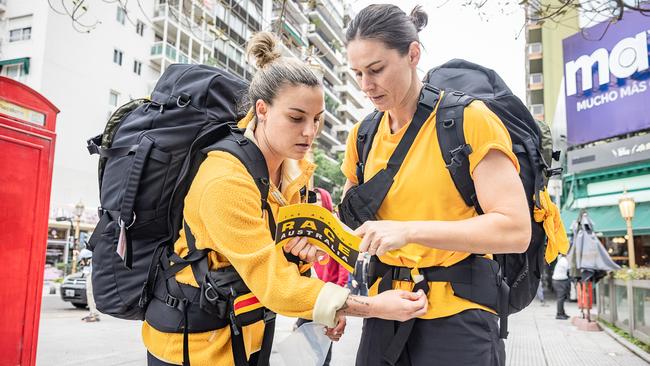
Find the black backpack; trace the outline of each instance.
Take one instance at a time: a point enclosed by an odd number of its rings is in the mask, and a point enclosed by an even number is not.
[[[193,177],[194,169],[204,158],[203,148],[231,134],[239,117],[236,108],[238,100],[247,87],[246,83],[226,72],[208,66],[176,64],[170,66],[160,78],[152,93],[151,100],[141,99],[134,100],[119,108],[110,118],[102,135],[97,136],[87,141],[90,154],[99,154],[100,220],[88,244],[93,253],[93,267],[92,276],[95,302],[99,311],[123,319],[144,319],[144,312],[150,296],[154,269],[164,248],[174,243],[178,236],[182,221],[183,201]],[[117,245],[121,234],[125,236],[126,242],[124,258],[117,254]]]
[[[529,305],[536,295],[545,263],[546,237],[542,224],[533,219],[533,208],[541,208],[539,199],[541,191],[545,190],[550,177],[560,173],[561,169],[551,169],[551,159],[559,160],[559,152],[552,151],[552,142],[548,125],[535,120],[528,109],[519,98],[515,96],[500,77],[493,70],[463,60],[455,59],[433,69],[428,72],[424,81],[445,89],[453,90],[449,98],[444,98],[437,119],[437,131],[443,156],[455,185],[466,203],[475,208],[478,213],[482,213],[469,171],[469,161],[464,151],[466,144],[464,140],[462,117],[463,108],[476,98],[483,101],[488,108],[498,116],[510,134],[514,151],[520,166],[520,175],[528,201],[531,218],[532,230],[531,242],[525,253],[502,254],[493,256],[500,265],[504,279],[510,288],[508,314],[516,313]],[[456,123],[452,126],[447,125],[449,116],[455,116]]]
[[[534,120],[529,110],[511,91],[500,77],[492,70],[464,60],[454,59],[429,71],[423,81],[428,85],[445,90],[439,104],[436,116],[436,129],[444,161],[457,189],[468,206],[474,207],[479,214],[483,213],[476,197],[475,187],[470,175],[468,157],[473,148],[464,141],[463,124],[463,112],[465,107],[475,100],[480,100],[500,118],[510,134],[514,152],[520,164],[520,174],[529,203],[532,227],[531,243],[525,253],[502,254],[494,255],[501,271],[500,275],[509,289],[499,289],[507,298],[507,303],[501,299],[496,307],[502,321],[501,338],[507,337],[507,315],[518,312],[528,306],[536,294],[543,269],[546,237],[542,224],[535,221],[533,217],[534,206],[540,207],[539,192],[545,189],[549,177],[561,171],[551,169],[551,159],[559,159],[559,153],[552,150],[550,131],[547,125]],[[357,139],[357,149],[359,156],[357,175],[360,185],[364,183],[362,171],[383,113],[375,112],[366,117],[359,128]],[[372,219],[374,212],[365,212],[353,203],[347,211],[360,211],[355,215],[350,215],[355,227],[363,220]],[[380,204],[373,203],[368,199],[374,194],[368,193],[361,197],[365,203],[378,209]],[[456,294],[462,293],[462,286],[453,284]],[[354,202],[355,197],[351,196],[349,201]],[[340,215],[345,219],[346,211]],[[476,296],[476,290],[470,297]]]

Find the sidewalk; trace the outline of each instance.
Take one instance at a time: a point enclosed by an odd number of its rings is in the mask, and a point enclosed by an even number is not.
[[[37,366],[74,366],[91,364],[95,366],[146,366],[144,349],[140,337],[141,322],[126,321],[104,316],[100,323],[86,323],[79,321],[88,311],[75,309],[68,303],[63,303],[57,295],[44,295],[37,355]],[[570,320],[555,320],[555,301],[549,301],[546,308],[535,302],[523,311],[510,317],[510,334],[506,342],[507,366],[553,366],[568,365],[573,366],[646,365],[648,364],[621,345],[604,332],[581,332],[571,325]],[[332,366],[353,366],[360,337],[362,322],[359,318],[349,318],[346,332],[341,341],[333,345]],[[279,342],[290,334],[295,319],[279,316],[277,321],[275,342]],[[569,315],[578,315],[575,303],[566,303],[566,310]]]
[[[506,342],[507,365],[514,366],[535,366],[539,365],[558,366],[565,365],[570,366],[623,365],[628,366],[647,365],[647,363],[620,344],[604,332],[585,332],[577,330],[569,320],[555,320],[555,301],[547,301],[548,307],[542,307],[536,299],[527,309],[510,317],[509,336]],[[579,315],[579,311],[576,304],[568,302],[564,305],[569,316]],[[591,317],[596,318],[595,310]]]

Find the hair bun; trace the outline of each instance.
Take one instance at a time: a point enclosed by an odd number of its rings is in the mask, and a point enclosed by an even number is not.
[[[428,16],[424,10],[423,10],[421,5],[416,5],[413,9],[410,14],[410,18],[414,25],[415,25],[417,32],[419,32],[426,27],[426,26],[428,22]]]
[[[257,68],[263,68],[282,56],[276,49],[277,39],[271,32],[258,32],[250,39],[247,51],[248,56],[254,57]]]

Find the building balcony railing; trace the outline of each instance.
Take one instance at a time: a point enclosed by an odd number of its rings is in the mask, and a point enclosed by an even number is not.
[[[344,35],[340,26],[331,26],[331,20],[329,20],[323,16],[320,11],[311,11],[309,14],[310,22],[316,26],[316,28],[321,29],[326,36],[325,38],[327,42],[328,41],[336,40],[339,44],[343,44]]]
[[[336,86],[334,89],[338,92],[344,94],[348,96],[347,100],[352,102],[356,107],[361,108],[366,104],[367,100],[366,96],[360,91],[356,88],[356,84],[351,83],[349,80],[346,84]]]
[[[331,83],[334,85],[340,85],[341,81],[337,75],[333,70],[333,66],[331,65],[327,65],[329,64],[325,63],[330,61],[324,60],[320,57],[313,57],[318,63],[321,67],[324,75],[329,81]]]
[[[309,22],[309,21],[303,10],[298,2],[293,0],[286,1],[288,12],[295,17],[297,21],[303,24]]]
[[[170,62],[178,62],[177,55],[178,57],[178,51],[176,47],[168,43],[166,44],[160,40],[159,42],[155,42],[152,46],[150,51],[150,55],[152,59],[158,59],[163,57],[167,58]]]
[[[334,5],[328,0],[316,0],[312,1],[308,1],[310,13],[309,15],[311,19],[318,18],[322,19],[325,22],[333,27],[332,31],[335,36],[339,38],[339,41],[343,40],[344,36],[342,28],[343,26],[343,18]]]
[[[342,104],[338,109],[339,112],[343,114],[344,118],[346,118],[350,120],[354,123],[355,123],[362,120],[364,116],[364,109],[360,108],[353,107],[350,103],[345,103],[347,104]]]
[[[343,65],[343,57],[339,50],[332,48],[331,43],[328,43],[325,39],[325,35],[317,27],[312,24],[309,28],[308,37],[311,42],[318,47],[318,48],[323,54],[322,56],[328,59],[328,61],[332,64],[332,68]]]

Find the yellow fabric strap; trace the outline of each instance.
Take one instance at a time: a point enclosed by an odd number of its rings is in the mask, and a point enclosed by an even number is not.
[[[534,211],[534,218],[536,222],[544,223],[542,224],[548,238],[548,242],[545,254],[545,259],[547,263],[553,262],[557,257],[559,253],[566,254],[569,248],[569,243],[561,218],[560,212],[558,208],[553,202],[545,188],[540,194],[539,200],[542,207],[541,209],[535,206]]]

